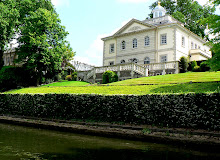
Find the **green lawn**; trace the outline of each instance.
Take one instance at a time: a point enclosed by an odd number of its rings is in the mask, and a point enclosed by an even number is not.
[[[220,81],[220,72],[190,72],[186,73],[175,74],[165,75],[148,77],[144,77],[135,79],[133,79],[122,81],[116,82],[109,85],[127,85],[146,84],[160,84],[179,83],[186,83],[191,81],[194,82],[205,82]]]
[[[186,93],[209,93],[220,92],[220,84],[212,81],[220,81],[220,72],[204,72],[202,73],[189,73],[170,75],[161,76],[149,77],[140,78],[117,82],[108,85],[96,86],[89,86],[87,82],[79,82],[73,81],[53,83],[53,84],[37,87],[19,89],[6,92],[4,93],[8,94],[31,93],[35,94],[39,93],[42,94],[51,93],[62,94],[66,93],[75,94],[101,94],[105,95],[120,94],[133,94],[138,95],[151,94],[155,94]],[[201,83],[186,83],[191,81],[194,82],[203,82]],[[141,84],[155,84],[153,85],[139,85]],[[170,84],[172,83],[178,83],[176,84]]]
[[[13,90],[5,93],[19,94],[22,93],[31,93],[35,94],[40,93],[42,94],[51,93],[61,94],[65,93],[80,94],[102,94],[106,95],[117,94],[131,94],[142,95],[146,94],[163,93],[208,93],[219,92],[220,84],[220,83],[195,83],[191,84],[187,83],[188,84],[179,84],[171,85],[173,84],[155,85],[147,85],[127,86],[100,86],[70,87],[46,87],[26,88],[17,90]]]
[[[40,86],[42,87],[46,87],[51,86],[49,87],[55,86],[53,87],[64,86],[84,86],[90,84],[88,82],[74,81],[66,81],[64,82],[57,82],[46,85]]]

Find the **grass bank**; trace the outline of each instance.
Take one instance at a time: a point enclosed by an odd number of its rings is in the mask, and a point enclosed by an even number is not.
[[[178,83],[197,82],[209,82],[220,81],[220,72],[186,72],[188,73],[172,74],[168,75],[164,75],[148,77],[144,77],[135,79],[131,79],[117,82],[112,83],[109,85],[126,85],[145,84],[167,84]]]
[[[94,85],[90,85],[86,82],[78,82],[74,81],[62,82],[55,83],[39,87],[26,88],[9,91],[4,93],[9,94],[24,94],[28,93],[37,94],[37,93],[44,94],[52,93],[61,94],[69,93],[70,94],[100,94],[104,95],[127,94],[137,95],[156,94],[160,94],[183,93],[220,93],[220,83],[216,83],[220,81],[220,72],[190,72],[188,73],[176,74],[150,77],[146,77],[121,81],[113,83],[106,85],[101,85],[96,86]]]

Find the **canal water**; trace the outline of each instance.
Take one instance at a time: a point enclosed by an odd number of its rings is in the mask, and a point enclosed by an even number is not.
[[[152,160],[150,159],[182,160],[197,159],[195,160],[206,159],[216,159],[220,160],[220,153],[209,153],[189,150],[169,145],[165,145],[153,143],[149,143],[137,141],[122,140],[122,139],[105,138],[101,137],[75,134],[53,131],[38,129],[24,127],[5,124],[0,124],[0,160]]]

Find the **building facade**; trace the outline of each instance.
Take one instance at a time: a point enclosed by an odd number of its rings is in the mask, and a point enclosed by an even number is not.
[[[211,58],[210,46],[204,44],[207,42],[205,41],[195,34],[185,28],[183,24],[178,21],[171,16],[166,14],[166,10],[158,3],[158,6],[152,11],[153,15],[153,18],[141,21],[134,19],[130,21],[112,36],[106,37],[102,39],[104,41],[103,60],[103,66],[115,65],[127,63],[136,63],[140,65],[156,63],[161,63],[168,62],[179,61],[181,56],[189,57],[189,61],[197,60],[195,61],[206,60]]]

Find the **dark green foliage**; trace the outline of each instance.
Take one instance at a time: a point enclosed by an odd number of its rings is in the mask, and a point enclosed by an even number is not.
[[[118,81],[118,77],[116,73],[112,71],[107,71],[103,73],[103,84],[111,83],[114,82]]]
[[[192,61],[191,63],[191,67],[193,72],[199,72],[200,70],[200,66],[198,66],[196,61]]]
[[[210,69],[208,66],[206,61],[205,61],[201,63],[200,66],[200,71],[203,72],[209,71]]]
[[[138,124],[154,125],[168,127],[175,127],[212,130],[220,131],[220,96],[219,92],[214,94],[190,94],[158,95],[146,95],[140,96],[118,95],[111,96],[95,95],[84,95],[62,94],[47,94],[43,95],[37,94],[33,95],[29,94],[18,94],[14,95],[4,94],[0,94],[0,114],[38,117],[39,118],[68,119],[67,120],[75,119],[100,121],[105,122],[120,122]]]
[[[194,67],[192,71],[195,72],[200,72],[200,65],[199,67],[198,65]]]
[[[17,22],[19,15],[18,8],[17,8],[15,0],[1,0],[0,3],[0,71],[4,64],[3,58],[3,54],[6,48],[6,46],[13,37],[15,34],[15,30]]]
[[[192,71],[194,67],[197,66],[197,62],[196,61],[192,61],[191,64],[191,65]]]
[[[186,57],[182,57],[181,56],[179,65],[180,71],[180,73],[184,73],[187,72],[188,65],[189,67],[188,61]]]
[[[75,81],[77,80],[77,72],[73,72],[72,75],[72,80]]]
[[[17,86],[26,86],[31,85],[32,80],[31,79],[27,71],[26,72],[23,68],[17,67],[5,66],[7,67],[3,67],[0,71],[0,91],[4,91],[17,88]]]

